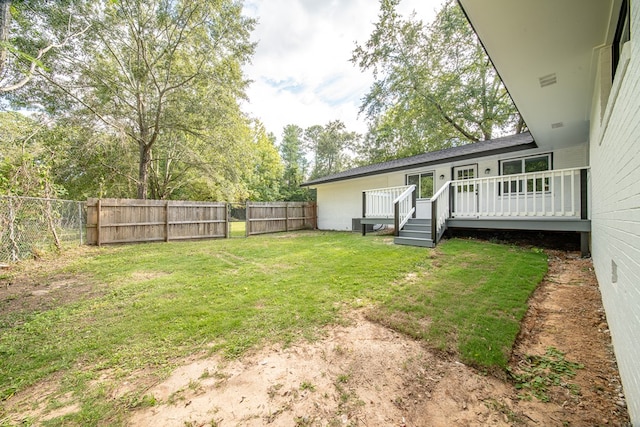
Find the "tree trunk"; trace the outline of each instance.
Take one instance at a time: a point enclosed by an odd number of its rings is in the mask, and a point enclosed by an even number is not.
[[[519,113],[518,116],[518,121],[516,125],[515,132],[517,134],[522,133],[526,125],[523,118]]]
[[[137,187],[137,199],[147,199],[148,183],[149,170],[151,162],[151,147],[146,144],[140,143],[139,177]]]
[[[10,12],[11,0],[0,0],[0,66],[0,73],[3,71],[5,62],[7,58],[7,49],[6,44],[8,40],[9,33],[9,29],[11,17]]]

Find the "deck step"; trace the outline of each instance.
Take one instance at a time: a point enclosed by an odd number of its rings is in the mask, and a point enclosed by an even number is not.
[[[404,230],[427,231],[431,232],[431,225],[429,224],[412,223],[408,223],[401,229]]]
[[[426,247],[431,248],[435,247],[432,239],[419,238],[411,237],[404,237],[400,236],[394,238],[394,243],[400,245],[405,245],[421,247]]]
[[[427,239],[431,239],[431,230],[429,229],[417,230],[407,230],[405,226],[399,233],[399,236],[404,237],[420,238]]]
[[[394,238],[394,244],[422,247],[430,247],[428,248],[436,247],[432,239],[431,231],[431,219],[421,219],[411,218],[400,231],[398,236]]]
[[[410,218],[407,223],[408,224],[424,224],[429,225],[431,224],[431,220],[430,219],[418,218]]]

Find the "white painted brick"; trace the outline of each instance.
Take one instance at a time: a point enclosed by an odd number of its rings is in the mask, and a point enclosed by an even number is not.
[[[591,179],[592,255],[601,290],[630,414],[635,425],[640,425],[640,221],[640,34],[633,33],[631,60],[605,134],[600,145],[598,141],[600,120],[598,105],[592,112],[590,155],[591,163]],[[640,3],[632,2],[632,28],[637,28],[640,23]],[[611,266],[612,259],[618,265],[618,283],[612,283]]]

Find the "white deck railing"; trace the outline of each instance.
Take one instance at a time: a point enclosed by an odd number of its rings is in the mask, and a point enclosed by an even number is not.
[[[584,215],[581,201],[583,192],[586,187],[586,182],[581,184],[582,170],[586,175],[587,168],[574,168],[557,170],[454,181],[451,182],[451,195],[453,203],[451,215],[454,218],[472,217],[476,218],[493,217],[532,217],[545,218],[561,217],[566,218],[571,217],[579,219]]]
[[[410,185],[406,190],[393,200],[394,212],[394,223],[396,236],[409,219],[414,216],[416,209],[415,203],[416,203],[415,193],[416,185]]]
[[[363,203],[364,201],[363,217],[370,218],[385,218],[389,219],[394,218],[394,201],[401,195],[411,188],[415,188],[414,184],[407,186],[403,186],[377,189],[367,190],[363,192]]]
[[[446,221],[450,216],[450,180],[441,187],[441,189],[430,199],[432,210],[432,240],[436,243],[438,242],[446,229]]]

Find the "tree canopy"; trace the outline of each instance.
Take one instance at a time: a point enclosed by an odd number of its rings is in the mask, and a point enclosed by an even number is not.
[[[250,194],[244,171],[256,169],[250,163],[260,156],[245,156],[256,148],[257,129],[239,107],[248,83],[240,68],[251,59],[255,46],[249,39],[255,21],[242,15],[242,4],[231,0],[150,0],[78,1],[51,3],[35,9],[21,1],[15,8],[17,16],[32,15],[28,25],[40,36],[13,42],[25,50],[39,44],[54,46],[33,70],[33,78],[29,85],[15,90],[10,98],[14,106],[35,108],[53,119],[57,125],[76,129],[83,138],[59,142],[77,150],[88,171],[97,172],[93,180],[106,184],[105,175],[115,176],[118,182],[129,181],[126,186],[108,187],[111,193],[129,192],[132,183],[138,198],[155,198],[194,197],[202,199],[244,199]],[[20,20],[14,19],[13,28],[20,27]],[[74,158],[66,166],[79,166]]]
[[[362,102],[361,109],[369,121],[369,133],[359,148],[362,163],[376,162],[493,138],[497,135],[523,131],[523,123],[508,94],[480,43],[456,2],[447,1],[431,25],[426,25],[413,15],[403,19],[397,9],[400,0],[381,0],[378,20],[368,42],[356,45],[351,61],[363,70],[372,70],[375,81]]]

